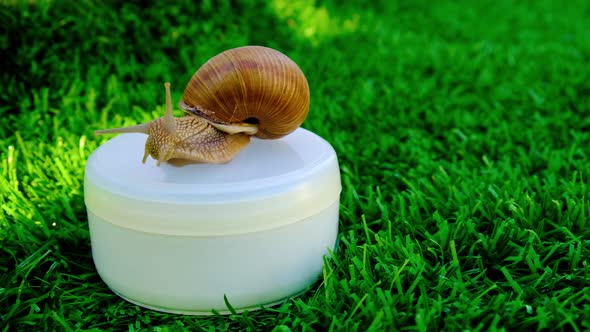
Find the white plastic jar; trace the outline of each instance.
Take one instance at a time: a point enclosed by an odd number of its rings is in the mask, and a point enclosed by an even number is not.
[[[141,134],[122,134],[110,140],[95,150],[88,160],[85,175],[85,199],[88,215],[93,257],[99,275],[116,294],[133,303],[159,311],[188,314],[211,314],[213,309],[225,314],[228,310],[223,297],[237,310],[256,309],[281,302],[306,290],[321,275],[324,257],[334,248],[338,230],[338,214],[341,185],[337,157],[333,148],[319,136],[301,128],[286,137],[276,140],[254,140],[229,163],[221,165],[200,164],[176,167],[163,163],[159,168],[151,158],[145,165],[141,163],[146,136]]]

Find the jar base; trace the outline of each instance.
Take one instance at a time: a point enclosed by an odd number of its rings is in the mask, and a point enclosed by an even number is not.
[[[233,313],[228,309],[221,310],[213,309],[207,311],[205,310],[179,310],[171,308],[168,308],[150,304],[135,300],[109,287],[116,295],[128,302],[150,310],[167,313],[184,315],[203,316],[211,316],[218,313],[222,315],[229,315]],[[299,297],[307,291],[304,290],[297,293],[279,300],[264,304],[242,308],[234,308],[236,313],[256,311],[276,306],[281,304],[293,298]]]

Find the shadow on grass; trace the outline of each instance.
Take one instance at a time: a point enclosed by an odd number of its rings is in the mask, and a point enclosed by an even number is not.
[[[318,36],[329,37],[346,31],[352,32],[359,18],[338,21],[323,7],[316,7],[312,1],[295,4],[277,0],[266,3],[254,1],[229,1],[212,4],[207,1],[197,3],[185,0],[170,4],[164,1],[136,2],[109,1],[101,2],[87,1],[71,2],[55,1],[0,3],[0,36],[4,36],[0,44],[6,56],[0,76],[3,90],[0,94],[0,114],[22,112],[23,99],[31,98],[31,92],[44,88],[50,89],[49,103],[53,104],[67,89],[66,85],[85,78],[86,73],[93,67],[100,66],[105,77],[114,73],[122,83],[139,85],[168,76],[189,78],[202,63],[222,50],[248,44],[266,45],[287,53],[291,50],[317,44]],[[152,101],[137,101],[138,106],[153,107]]]

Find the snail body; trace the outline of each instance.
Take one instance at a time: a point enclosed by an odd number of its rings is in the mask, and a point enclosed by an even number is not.
[[[135,132],[148,134],[143,160],[144,164],[149,154],[158,161],[158,165],[163,162],[179,165],[190,163],[227,163],[249,143],[251,135],[263,139],[274,139],[282,137],[292,132],[302,124],[308,114],[310,95],[307,80],[298,66],[284,54],[269,48],[258,46],[245,46],[224,51],[209,60],[198,69],[187,84],[180,105],[186,115],[179,118],[173,118],[169,83],[165,83],[166,93],[166,114],[162,117],[143,124],[130,127],[99,130],[95,134]]]

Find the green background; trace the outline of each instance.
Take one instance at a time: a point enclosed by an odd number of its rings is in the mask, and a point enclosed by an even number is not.
[[[590,1],[359,1],[340,4],[335,1],[175,1],[153,1],[145,8],[135,1],[4,1],[0,1],[0,206],[0,331],[78,331],[121,330],[125,331],[270,330],[388,330],[590,330]],[[326,260],[323,277],[308,293],[271,309],[227,316],[195,317],[169,315],[142,309],[119,299],[101,281],[93,266],[83,194],[84,161],[107,137],[93,137],[92,130],[149,121],[163,114],[163,82],[171,81],[174,103],[180,100],[185,84],[204,61],[225,49],[249,44],[270,46],[290,56],[304,71],[311,87],[311,109],[304,126],[331,142],[339,156],[343,188],[340,211],[340,251]]]

